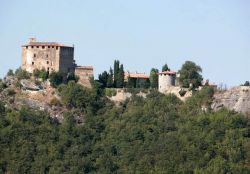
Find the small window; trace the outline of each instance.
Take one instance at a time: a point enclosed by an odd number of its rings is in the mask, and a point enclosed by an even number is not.
[[[36,56],[36,54],[34,54],[34,59]]]
[[[32,62],[32,65],[34,65],[34,62]]]
[[[58,46],[56,46],[56,50],[58,50]]]
[[[46,46],[42,46],[42,49],[46,48],[44,47]]]
[[[47,47],[50,48],[50,46]]]
[[[47,64],[49,64],[49,61],[47,61]]]
[[[36,46],[36,48],[39,48],[39,46]]]
[[[26,49],[28,49],[28,46],[26,46]]]
[[[51,47],[54,48],[54,46]]]
[[[31,46],[31,48],[34,48],[34,46]]]

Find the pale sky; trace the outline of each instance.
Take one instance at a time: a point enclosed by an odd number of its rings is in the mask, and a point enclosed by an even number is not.
[[[38,41],[56,41],[75,46],[75,59],[78,65],[93,65],[95,76],[112,66],[115,59],[119,59],[124,65],[125,70],[149,73],[150,69],[154,67],[161,69],[162,65],[167,63],[171,69],[177,71],[186,60],[190,60],[195,62],[201,66],[203,70],[202,74],[204,78],[217,83],[223,83],[229,86],[239,85],[250,79],[250,0],[244,0],[132,0],[20,0],[0,0],[0,63],[0,77],[2,77],[7,73],[8,69],[17,69],[21,64],[21,45],[27,43],[29,37],[36,37]]]

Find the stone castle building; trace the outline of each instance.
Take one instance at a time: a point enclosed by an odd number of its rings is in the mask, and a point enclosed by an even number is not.
[[[165,93],[169,88],[169,87],[174,86],[175,86],[176,78],[176,72],[172,71],[165,71],[158,73],[158,88],[159,92]]]
[[[70,73],[74,73],[80,77],[79,81],[82,85],[90,87],[89,78],[93,76],[93,67],[91,66],[78,66],[75,64],[74,55],[74,46],[68,46],[61,43],[55,42],[37,42],[35,38],[31,38],[28,43],[22,46],[22,69],[23,69],[31,73],[36,69],[42,70],[43,69],[50,73],[54,71],[57,72],[61,72],[65,77]]]

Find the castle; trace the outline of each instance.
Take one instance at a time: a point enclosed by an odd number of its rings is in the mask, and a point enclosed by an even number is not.
[[[73,73],[79,77],[79,83],[86,87],[90,87],[90,78],[93,77],[93,66],[76,66],[74,58],[74,46],[65,45],[61,43],[55,42],[37,42],[35,38],[31,38],[28,43],[22,46],[22,69],[23,69],[31,73],[36,69],[42,70],[43,69],[50,73],[54,71],[62,73],[66,77],[69,73]]]

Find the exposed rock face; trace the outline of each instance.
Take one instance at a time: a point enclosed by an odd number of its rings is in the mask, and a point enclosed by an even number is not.
[[[225,107],[231,110],[236,110],[234,111],[240,112],[246,114],[250,114],[250,87],[248,86],[238,86],[240,87],[235,87],[228,90],[224,91],[217,92],[214,96],[215,99],[214,100],[211,106],[213,108],[211,109],[217,110],[223,107]]]

